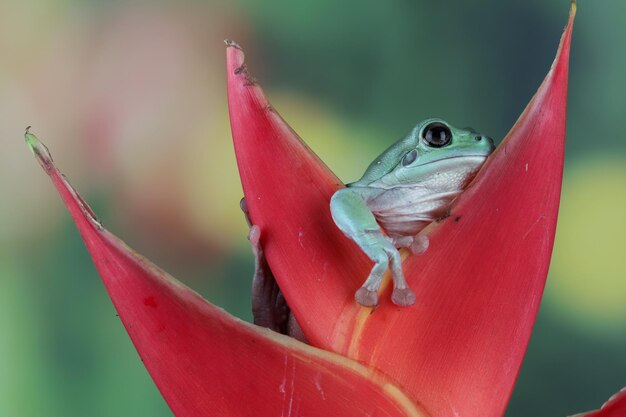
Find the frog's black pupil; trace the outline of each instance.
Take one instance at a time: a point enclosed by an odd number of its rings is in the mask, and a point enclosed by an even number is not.
[[[408,153],[403,157],[402,161],[402,165],[405,166],[409,165],[415,161],[417,157],[417,151],[414,149]]]
[[[445,125],[441,123],[435,122],[427,126],[423,131],[423,137],[427,144],[433,147],[442,147],[447,145],[451,142],[452,134],[449,128]]]

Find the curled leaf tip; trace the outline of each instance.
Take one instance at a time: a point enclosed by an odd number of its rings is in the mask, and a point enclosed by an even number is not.
[[[240,50],[242,50],[241,46],[236,42],[233,40],[228,38],[224,40],[224,42],[227,46],[228,47],[234,47]]]
[[[577,8],[577,1],[575,0],[571,0],[570,13],[572,16],[576,14]]]
[[[38,139],[34,134],[30,133],[31,126],[29,126],[25,129],[24,138],[31,151],[35,157],[46,173],[50,174],[53,168],[53,160],[51,155],[48,149],[45,144]]]
[[[39,163],[47,174],[48,174],[59,191],[63,199],[73,216],[78,214],[88,220],[89,224],[99,231],[103,230],[103,226],[89,206],[76,191],[66,178],[55,166],[51,155],[46,145],[33,134],[29,132],[30,126],[26,128],[24,137],[27,144]]]

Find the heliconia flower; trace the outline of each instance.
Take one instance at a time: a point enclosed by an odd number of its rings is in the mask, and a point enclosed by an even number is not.
[[[241,321],[214,306],[127,247],[98,222],[91,210],[56,168],[46,147],[27,130],[26,141],[55,185],[75,221],[121,319],[145,365],[175,416],[327,416],[448,416],[481,417],[502,416],[515,382],[537,313],[553,245],[562,176],[569,52],[575,9],[574,2],[553,66],[526,110],[466,192],[457,200],[448,217],[430,227],[430,247],[424,255],[407,257],[403,264],[407,279],[417,295],[417,304],[403,309],[390,303],[388,286],[382,289],[381,303],[374,309],[360,307],[352,297],[372,266],[363,253],[336,228],[330,216],[329,197],[343,185],[278,115],[246,67],[242,50],[232,41],[227,46],[228,95],[234,144],[250,217],[261,233],[261,244],[272,272],[310,345]]]

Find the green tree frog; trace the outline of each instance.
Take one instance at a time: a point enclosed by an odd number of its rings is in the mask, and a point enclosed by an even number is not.
[[[440,119],[431,118],[421,122],[404,138],[393,144],[370,164],[361,179],[336,192],[331,198],[330,207],[333,220],[341,231],[358,245],[363,252],[375,263],[363,286],[355,292],[355,300],[363,306],[375,306],[378,302],[378,290],[385,272],[390,269],[393,282],[392,302],[400,307],[415,304],[416,295],[407,285],[403,272],[399,248],[408,248],[415,254],[424,252],[428,246],[428,237],[420,233],[429,223],[449,213],[451,203],[465,188],[494,149],[494,141],[470,128],[458,129]]]

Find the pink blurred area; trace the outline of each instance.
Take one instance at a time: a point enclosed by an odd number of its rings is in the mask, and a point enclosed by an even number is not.
[[[148,2],[128,3],[104,2],[83,6],[62,2],[30,2],[5,5],[0,16],[0,45],[4,62],[0,71],[0,137],[0,184],[18,194],[15,198],[1,200],[0,209],[9,215],[0,220],[0,235],[7,240],[26,240],[40,233],[49,233],[56,227],[53,223],[67,220],[61,204],[28,155],[20,138],[27,124],[46,142],[59,166],[88,200],[104,202],[93,209],[103,209],[108,227],[132,243],[138,243],[145,252],[189,265],[231,249],[238,235],[233,229],[245,232],[245,223],[237,208],[241,193],[229,132],[224,79],[224,37],[231,37],[246,41],[246,22],[226,3],[189,3],[184,7]]]

